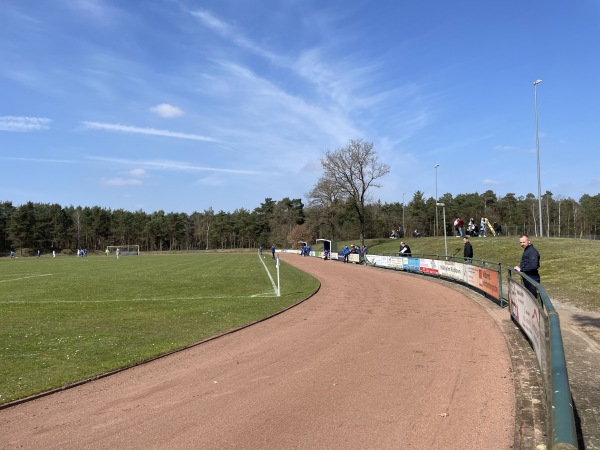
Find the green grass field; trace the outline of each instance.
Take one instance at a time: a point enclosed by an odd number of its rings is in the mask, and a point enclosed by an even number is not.
[[[541,238],[529,237],[542,256],[540,272],[542,284],[551,299],[566,302],[588,311],[600,311],[600,241],[559,238]],[[474,251],[474,258],[502,263],[503,276],[506,280],[507,268],[518,265],[523,251],[519,245],[519,236],[489,237],[483,238],[470,238]],[[406,238],[405,242],[410,246],[413,254],[445,255],[444,237]],[[373,239],[366,242],[369,247],[369,254],[397,253],[400,241],[396,239]],[[448,236],[448,255],[463,256],[463,239]],[[340,242],[337,247],[341,249],[347,242]],[[355,241],[347,244],[359,243]]]
[[[305,298],[318,288],[317,280],[285,264],[281,264],[281,296],[277,297],[263,261],[276,282],[275,262],[268,256],[262,260],[255,254],[196,253],[171,255],[144,255],[137,257],[120,257],[92,256],[85,258],[60,256],[53,260],[49,255],[39,258],[0,259],[0,404],[22,398],[137,363],[260,319],[286,308]]]

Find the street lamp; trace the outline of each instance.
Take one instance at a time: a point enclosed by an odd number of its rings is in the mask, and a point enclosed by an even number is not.
[[[439,164],[435,164],[434,168],[436,169],[435,172],[435,193],[436,209],[435,230],[434,236],[437,236],[438,228],[438,211],[437,207],[438,197],[438,186],[437,188],[438,182],[438,178],[437,176]]]
[[[446,227],[445,208],[445,204],[443,203],[436,203],[436,207],[442,207],[443,211],[443,223],[444,235],[445,249],[446,261],[448,258],[448,253],[447,238]]]
[[[537,85],[543,81],[539,79],[533,82],[534,90],[535,113],[536,129],[536,143],[537,165],[538,196],[539,218],[540,237],[543,237],[543,230],[542,207],[541,193],[540,170],[540,159],[539,146],[538,123],[537,98]]]
[[[403,232],[406,237],[405,219],[405,192],[403,192],[402,212],[402,222]]]

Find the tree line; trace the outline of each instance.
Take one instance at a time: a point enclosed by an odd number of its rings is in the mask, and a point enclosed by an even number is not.
[[[12,250],[34,254],[37,250],[73,252],[84,248],[90,251],[103,251],[107,245],[140,245],[140,251],[175,251],[199,249],[205,250],[268,247],[273,243],[280,247],[297,247],[299,242],[314,243],[317,238],[345,241],[358,240],[362,232],[366,239],[388,237],[392,231],[401,227],[410,231],[417,229],[423,236],[443,234],[442,214],[439,210],[438,231],[435,230],[436,200],[417,191],[405,205],[400,202],[387,203],[373,202],[364,205],[362,225],[352,200],[333,201],[326,206],[310,201],[306,207],[300,199],[285,198],[278,201],[268,198],[252,211],[242,208],[231,212],[207,210],[190,214],[159,211],[151,213],[140,211],[113,210],[100,207],[62,206],[58,204],[27,203],[16,207],[9,201],[0,202],[0,251],[5,254]],[[453,197],[449,192],[438,199],[445,204],[447,234],[452,234],[452,220],[460,215],[466,223],[471,216],[478,222],[481,217],[500,223],[504,233],[538,235],[538,199],[532,194],[517,197],[513,192],[499,198],[492,190],[482,193],[462,194]],[[544,235],[554,237],[597,238],[600,221],[600,194],[594,196],[584,195],[577,201],[570,198],[555,198],[549,191],[542,196]]]
[[[268,198],[252,211],[243,208],[230,212],[220,211],[215,213],[212,208],[190,214],[159,211],[149,214],[143,211],[112,210],[100,207],[63,206],[56,204],[27,203],[16,207],[9,201],[0,202],[0,252],[6,253],[12,250],[33,254],[38,250],[72,252],[77,250],[102,251],[109,245],[139,245],[141,251],[159,251],[204,250],[269,247],[273,244],[279,247],[298,247],[300,242],[313,243],[319,238],[341,241],[357,240],[363,245],[364,239],[386,237],[401,228],[409,237],[414,229],[424,236],[451,234],[454,218],[461,217],[466,224],[472,217],[478,224],[482,217],[500,224],[504,234],[516,235],[520,234],[539,235],[539,203],[535,195],[518,196],[513,192],[499,198],[491,189],[483,193],[460,194],[454,197],[448,192],[437,199],[425,197],[423,192],[417,190],[407,204],[401,202],[383,203],[373,200],[372,189],[379,187],[378,180],[389,173],[389,166],[380,162],[372,144],[361,140],[350,140],[348,144],[333,151],[326,151],[321,160],[323,173],[306,197],[308,201],[306,207],[300,199],[285,198],[278,201]],[[600,221],[600,194],[593,196],[585,194],[577,201],[547,192],[542,196],[543,236],[555,237],[597,238]],[[442,216],[436,203],[444,203]]]

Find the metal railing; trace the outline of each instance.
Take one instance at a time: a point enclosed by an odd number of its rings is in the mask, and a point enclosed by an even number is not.
[[[461,256],[451,255],[425,254],[412,254],[410,258],[439,261],[443,263],[452,262],[463,265],[464,268],[471,267],[484,269],[484,272],[491,271],[496,272],[497,281],[494,282],[494,287],[491,291],[484,286],[480,286],[470,278],[467,273],[457,276],[453,274],[448,276],[441,272],[433,273],[430,271],[419,271],[428,275],[451,279],[470,286],[474,288],[482,291],[498,300],[500,307],[504,307],[504,302],[502,282],[502,265],[498,262],[473,258],[465,258]],[[401,255],[397,252],[388,253],[384,251],[383,256],[388,256],[407,257]],[[418,271],[410,266],[407,268],[402,268],[402,270]]]
[[[512,318],[529,338],[536,353],[540,367],[545,388],[548,423],[548,449],[577,449],[578,445],[576,428],[573,407],[559,317],[543,286],[521,272],[508,268],[509,303]],[[543,320],[543,324],[536,323],[536,314]],[[529,283],[530,289],[526,287],[525,282]]]

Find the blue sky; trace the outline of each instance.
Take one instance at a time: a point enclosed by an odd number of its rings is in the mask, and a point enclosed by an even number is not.
[[[354,138],[373,142],[380,159],[392,168],[373,195],[384,202],[409,201],[416,190],[434,198],[437,178],[438,195],[494,191],[499,195],[537,193],[534,80],[543,79],[537,87],[542,191],[579,200],[581,195],[600,193],[598,126],[600,118],[600,3],[596,1],[425,1],[189,0],[0,0],[0,201],[54,203],[118,209],[193,213],[211,207],[215,210],[255,209],[267,198],[304,198],[322,173],[320,159],[325,150],[334,150]]]

